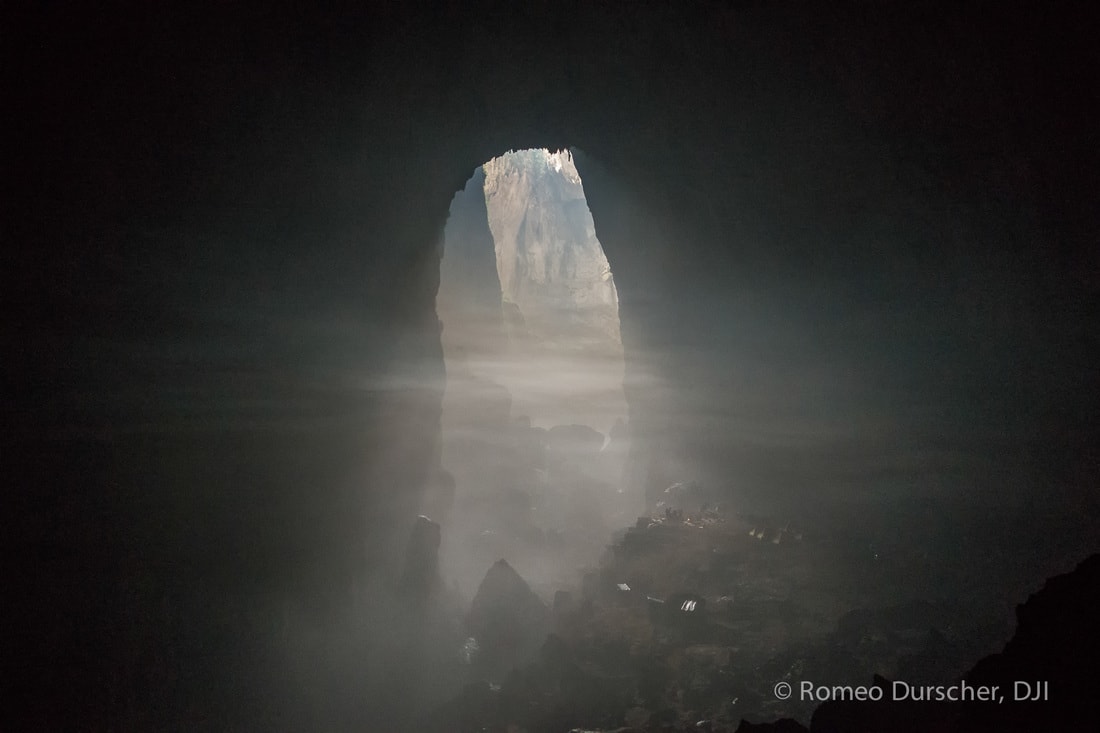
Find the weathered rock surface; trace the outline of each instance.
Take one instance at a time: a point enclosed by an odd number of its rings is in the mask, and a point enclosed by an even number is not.
[[[485,206],[496,250],[498,272],[504,303],[513,305],[516,314],[509,324],[514,328],[524,328],[534,339],[559,345],[602,344],[609,346],[620,343],[617,293],[610,266],[595,233],[593,222],[585,201],[581,180],[569,151],[523,150],[498,157],[484,165]]]
[[[564,592],[558,599],[554,633],[502,682],[499,698],[479,724],[493,720],[533,731],[567,730],[574,725],[607,732],[625,724],[650,733],[669,730],[806,732],[803,721],[810,719],[811,733],[860,733],[874,731],[961,733],[967,731],[1094,730],[1100,705],[1089,692],[1096,678],[1092,665],[1100,646],[1093,610],[1094,589],[1100,586],[1100,556],[1091,557],[1070,574],[1055,577],[1018,609],[1019,628],[1003,653],[982,660],[964,678],[971,687],[998,685],[1005,702],[941,703],[924,690],[920,699],[894,699],[896,680],[916,688],[957,683],[955,660],[964,652],[936,627],[959,634],[950,608],[919,600],[878,608],[858,609],[842,616],[835,630],[776,655],[767,648],[784,640],[767,629],[791,623],[798,614],[777,603],[751,603],[749,599],[767,588],[740,586],[744,599],[732,605],[733,615],[699,595],[697,611],[706,616],[690,635],[646,619],[643,603],[620,603],[603,571],[614,569],[614,578],[626,577],[631,588],[647,585],[625,561],[632,557],[648,568],[678,545],[680,554],[707,551],[722,530],[722,522],[696,529],[686,521],[670,524],[657,519],[650,526],[682,535],[673,546],[655,546],[647,557],[637,557],[640,547],[615,554],[614,564],[588,574],[596,584],[589,594],[587,614],[572,612]],[[870,685],[883,690],[881,701],[836,700],[820,704],[777,701],[771,686],[779,679],[826,681],[831,685]],[[491,570],[482,587],[501,589],[481,596],[522,598],[528,595],[524,582],[502,561]],[[1014,682],[1048,682],[1048,700],[1013,702]],[[757,576],[783,556],[789,573],[796,568],[802,544],[780,557],[768,543],[769,554],[751,568]],[[665,565],[660,572],[678,582],[691,575],[690,566]],[[738,527],[728,537],[743,548],[757,548]],[[683,605],[685,594],[664,596],[668,604]],[[684,549],[688,537],[702,538],[697,550]],[[699,582],[721,580],[705,573],[694,578]],[[629,531],[626,536],[654,534],[650,529]],[[893,669],[882,677],[862,670]],[[487,604],[514,608],[523,601]],[[906,662],[926,658],[925,667]]]

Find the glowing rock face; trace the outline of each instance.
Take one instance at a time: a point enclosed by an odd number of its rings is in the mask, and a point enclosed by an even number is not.
[[[493,236],[503,300],[517,309],[528,334],[535,340],[568,349],[578,343],[621,351],[617,293],[609,264],[596,235],[579,176],[569,151],[551,153],[544,149],[508,153],[485,164],[484,193],[489,226]]]
[[[490,384],[507,393],[512,417],[526,415],[540,426],[583,424],[605,431],[628,413],[623,392],[623,350],[620,335],[617,291],[611,268],[596,235],[579,175],[569,151],[551,152],[541,149],[508,153],[484,164],[454,199],[445,235],[436,308],[443,326],[441,337],[447,368],[448,390],[444,408],[444,423],[450,427],[485,401],[475,393]]]

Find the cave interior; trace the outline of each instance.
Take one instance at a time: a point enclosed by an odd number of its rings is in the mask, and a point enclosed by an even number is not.
[[[29,13],[7,50],[20,144],[11,151],[13,179],[21,183],[6,202],[8,556],[15,558],[8,628],[17,630],[8,682],[29,729],[479,730],[523,721],[530,730],[659,728],[706,714],[714,731],[744,718],[810,722],[814,709],[759,694],[797,663],[835,677],[828,685],[869,681],[873,673],[948,679],[1052,676],[1063,648],[1096,649],[1096,632],[1044,638],[1045,597],[1074,618],[1082,598],[1054,580],[1014,616],[1016,605],[1100,548],[1094,443],[1098,163],[1089,111],[1100,88],[1088,14],[1072,2],[995,9],[932,2],[901,7],[686,3],[368,4],[287,14],[250,2],[199,12],[183,4]],[[611,270],[629,439],[610,482],[611,505],[595,503],[572,470],[605,459],[550,452],[577,502],[535,528],[539,536],[490,546],[457,580],[447,521],[456,476],[447,470],[446,388],[459,382],[446,353],[446,229],[457,225],[452,203],[506,150],[568,154]],[[1096,706],[1068,705],[1096,672],[1067,673],[1058,706],[1030,707],[1010,721],[987,709],[945,713],[978,729],[1027,730],[1037,715],[1097,720]],[[541,633],[523,658],[524,642],[495,649],[471,633],[491,584]],[[634,606],[612,592],[621,585],[704,597],[710,626],[646,627],[645,595]],[[529,515],[522,490],[497,493],[478,481],[497,537]],[[690,533],[644,562],[629,564],[641,517],[658,529]],[[533,712],[534,671],[558,670],[555,654],[590,655],[555,677],[552,712]],[[933,625],[935,655],[924,647],[905,658],[891,629]],[[861,629],[843,664],[820,657],[822,640]],[[669,487],[705,491],[699,506],[680,506]],[[493,399],[473,391],[473,403],[497,420]],[[701,670],[706,686],[661,676]],[[882,635],[894,656],[866,651]],[[503,276],[475,292],[496,298]]]

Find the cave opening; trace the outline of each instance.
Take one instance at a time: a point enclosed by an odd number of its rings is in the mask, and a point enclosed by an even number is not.
[[[442,478],[426,495],[424,512],[443,523],[447,575],[471,589],[491,562],[505,556],[535,585],[550,587],[599,555],[610,530],[637,512],[623,482],[630,447],[618,295],[611,266],[598,239],[572,152],[543,149],[512,150],[481,165],[452,200],[444,233],[437,301],[446,378],[441,425]]]

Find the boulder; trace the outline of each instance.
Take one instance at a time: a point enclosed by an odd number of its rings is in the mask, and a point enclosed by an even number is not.
[[[479,586],[466,619],[468,633],[477,639],[481,650],[481,659],[490,672],[505,671],[534,659],[550,628],[550,611],[525,581],[503,558],[492,566]]]

